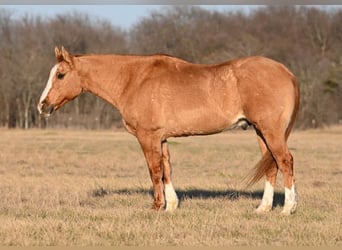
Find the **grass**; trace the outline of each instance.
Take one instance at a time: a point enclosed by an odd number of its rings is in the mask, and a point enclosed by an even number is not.
[[[328,129],[296,132],[290,137],[289,144],[294,156],[296,180],[300,202],[297,212],[288,218],[280,215],[284,198],[281,174],[278,179],[273,212],[263,215],[257,215],[252,212],[260,202],[263,189],[262,181],[246,191],[243,179],[260,157],[256,139],[253,131],[229,132],[213,136],[170,139],[170,150],[173,167],[173,182],[180,199],[180,207],[175,213],[155,212],[150,209],[152,202],[151,184],[143,155],[135,138],[124,132],[98,131],[80,131],[0,130],[0,245],[31,246],[203,246],[342,246],[342,188],[340,182],[342,174],[341,152],[342,140],[342,126]]]

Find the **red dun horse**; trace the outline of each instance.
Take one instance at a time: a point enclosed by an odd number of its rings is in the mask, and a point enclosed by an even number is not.
[[[153,208],[157,210],[164,208],[170,212],[178,207],[178,199],[171,180],[171,168],[167,140],[170,137],[214,134],[233,127],[245,128],[250,125],[255,129],[262,154],[262,158],[256,166],[250,181],[251,185],[266,175],[266,183],[261,203],[256,211],[262,213],[272,209],[274,190],[278,168],[284,176],[285,198],[282,214],[290,214],[295,211],[297,204],[293,170],[293,158],[287,146],[287,140],[293,126],[299,106],[299,91],[297,82],[293,74],[282,64],[263,57],[248,57],[214,65],[203,65],[193,64],[177,58],[165,55],[139,56],[109,55],[90,55],[72,56],[62,46],[61,50],[55,49],[57,63],[51,70],[49,78],[38,105],[38,109],[41,114],[48,116],[59,108],[85,91],[91,92],[107,101],[116,107],[122,115],[124,125],[129,132],[137,137],[145,156],[153,185],[154,197]]]

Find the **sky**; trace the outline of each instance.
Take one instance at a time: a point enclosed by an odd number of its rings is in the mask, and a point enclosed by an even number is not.
[[[0,8],[10,10],[15,18],[20,18],[26,14],[31,15],[39,15],[45,18],[51,18],[58,14],[68,13],[76,11],[89,14],[89,16],[100,20],[104,19],[109,21],[114,25],[126,29],[130,28],[142,18],[148,16],[153,10],[160,10],[166,7],[166,5],[0,5]],[[246,12],[248,12],[259,7],[255,5],[199,5],[206,9],[220,11],[235,11],[240,10]]]

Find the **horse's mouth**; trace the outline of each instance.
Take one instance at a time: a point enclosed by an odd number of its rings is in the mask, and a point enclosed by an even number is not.
[[[44,103],[39,103],[37,107],[38,110],[40,114],[46,118],[47,118],[52,114],[55,109],[55,105],[51,104],[52,105],[47,105]]]

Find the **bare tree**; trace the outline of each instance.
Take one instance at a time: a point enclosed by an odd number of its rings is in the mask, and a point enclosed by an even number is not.
[[[74,127],[91,129],[108,128],[119,125],[120,114],[108,103],[91,95],[85,94],[64,107],[49,121],[42,119],[36,111],[36,104],[48,77],[49,71],[56,62],[54,56],[53,47],[63,45],[74,54],[95,53],[127,53],[144,54],[167,53],[197,63],[217,63],[243,56],[260,55],[270,57],[287,65],[295,74],[299,80],[301,91],[301,107],[296,126],[303,128],[338,123],[342,121],[342,9],[326,10],[313,7],[283,6],[273,6],[261,7],[248,14],[240,12],[224,12],[210,11],[194,6],[174,6],[155,11],[139,21],[129,32],[115,27],[105,20],[100,20],[78,12],[71,12],[48,19],[43,19],[38,16],[25,16],[20,19],[14,19],[12,13],[0,9],[0,126],[28,128],[33,127]]]

